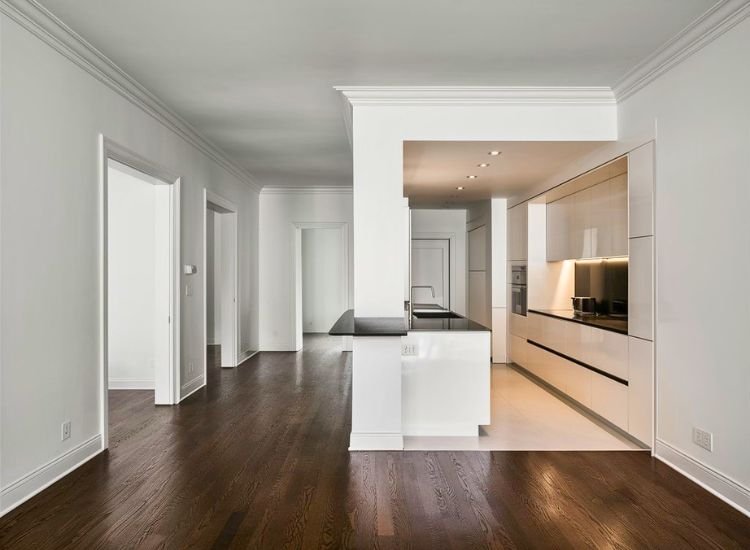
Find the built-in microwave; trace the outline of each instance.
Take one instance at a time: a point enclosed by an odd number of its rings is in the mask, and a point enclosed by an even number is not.
[[[518,315],[527,316],[527,270],[526,266],[513,266],[511,270],[511,312]]]

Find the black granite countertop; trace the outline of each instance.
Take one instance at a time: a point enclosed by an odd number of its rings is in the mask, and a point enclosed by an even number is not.
[[[462,316],[454,318],[419,318],[412,316],[408,329],[410,331],[461,331],[465,332],[490,331],[491,329]]]
[[[576,314],[571,310],[547,310],[529,309],[528,312],[561,319],[602,329],[626,335],[628,334],[628,322],[627,318],[615,317],[601,315],[589,316],[581,316]]]
[[[393,317],[354,317],[354,310],[347,310],[337,321],[329,331],[329,335],[342,336],[406,336],[408,331],[490,331],[490,329],[480,324],[460,316],[456,318],[418,318],[412,317],[408,323],[408,312],[403,318]]]
[[[403,336],[407,335],[406,324],[402,317],[354,317],[354,310],[350,309],[345,312],[336,322],[329,332],[330,335],[353,336]]]

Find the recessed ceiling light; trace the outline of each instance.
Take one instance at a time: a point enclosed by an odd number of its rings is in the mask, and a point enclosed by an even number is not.
[[[487,153],[491,156],[497,156],[501,154],[501,152],[496,150],[494,150]]]
[[[455,189],[459,190],[464,190],[464,187],[462,186],[460,186]]]
[[[481,163],[477,165],[478,167],[483,168],[489,167],[491,165],[488,163]]]
[[[476,179],[479,177],[475,175],[469,175],[465,177],[468,179]]]

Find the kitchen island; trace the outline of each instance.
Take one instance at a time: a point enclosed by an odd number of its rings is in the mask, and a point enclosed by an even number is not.
[[[337,322],[328,334],[355,337],[354,351],[357,352],[357,340],[388,336],[399,336],[401,340],[401,436],[478,436],[480,426],[490,424],[491,372],[491,329],[447,310],[433,310],[420,319],[406,311],[403,318],[355,318],[353,310],[348,310]],[[353,400],[353,409],[358,406]],[[353,411],[353,415],[362,411]]]

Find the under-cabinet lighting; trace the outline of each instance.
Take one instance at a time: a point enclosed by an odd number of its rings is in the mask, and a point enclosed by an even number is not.
[[[489,167],[491,165],[488,163],[481,163],[477,165],[478,167],[483,168]]]
[[[501,154],[501,152],[500,151],[492,150],[494,151],[489,151],[488,155],[489,154],[491,156],[497,156]]]
[[[476,179],[479,177],[475,175],[467,175],[466,178],[469,179],[474,180],[472,179]]]
[[[460,190],[464,190],[464,187],[463,186],[459,186],[455,189]]]

